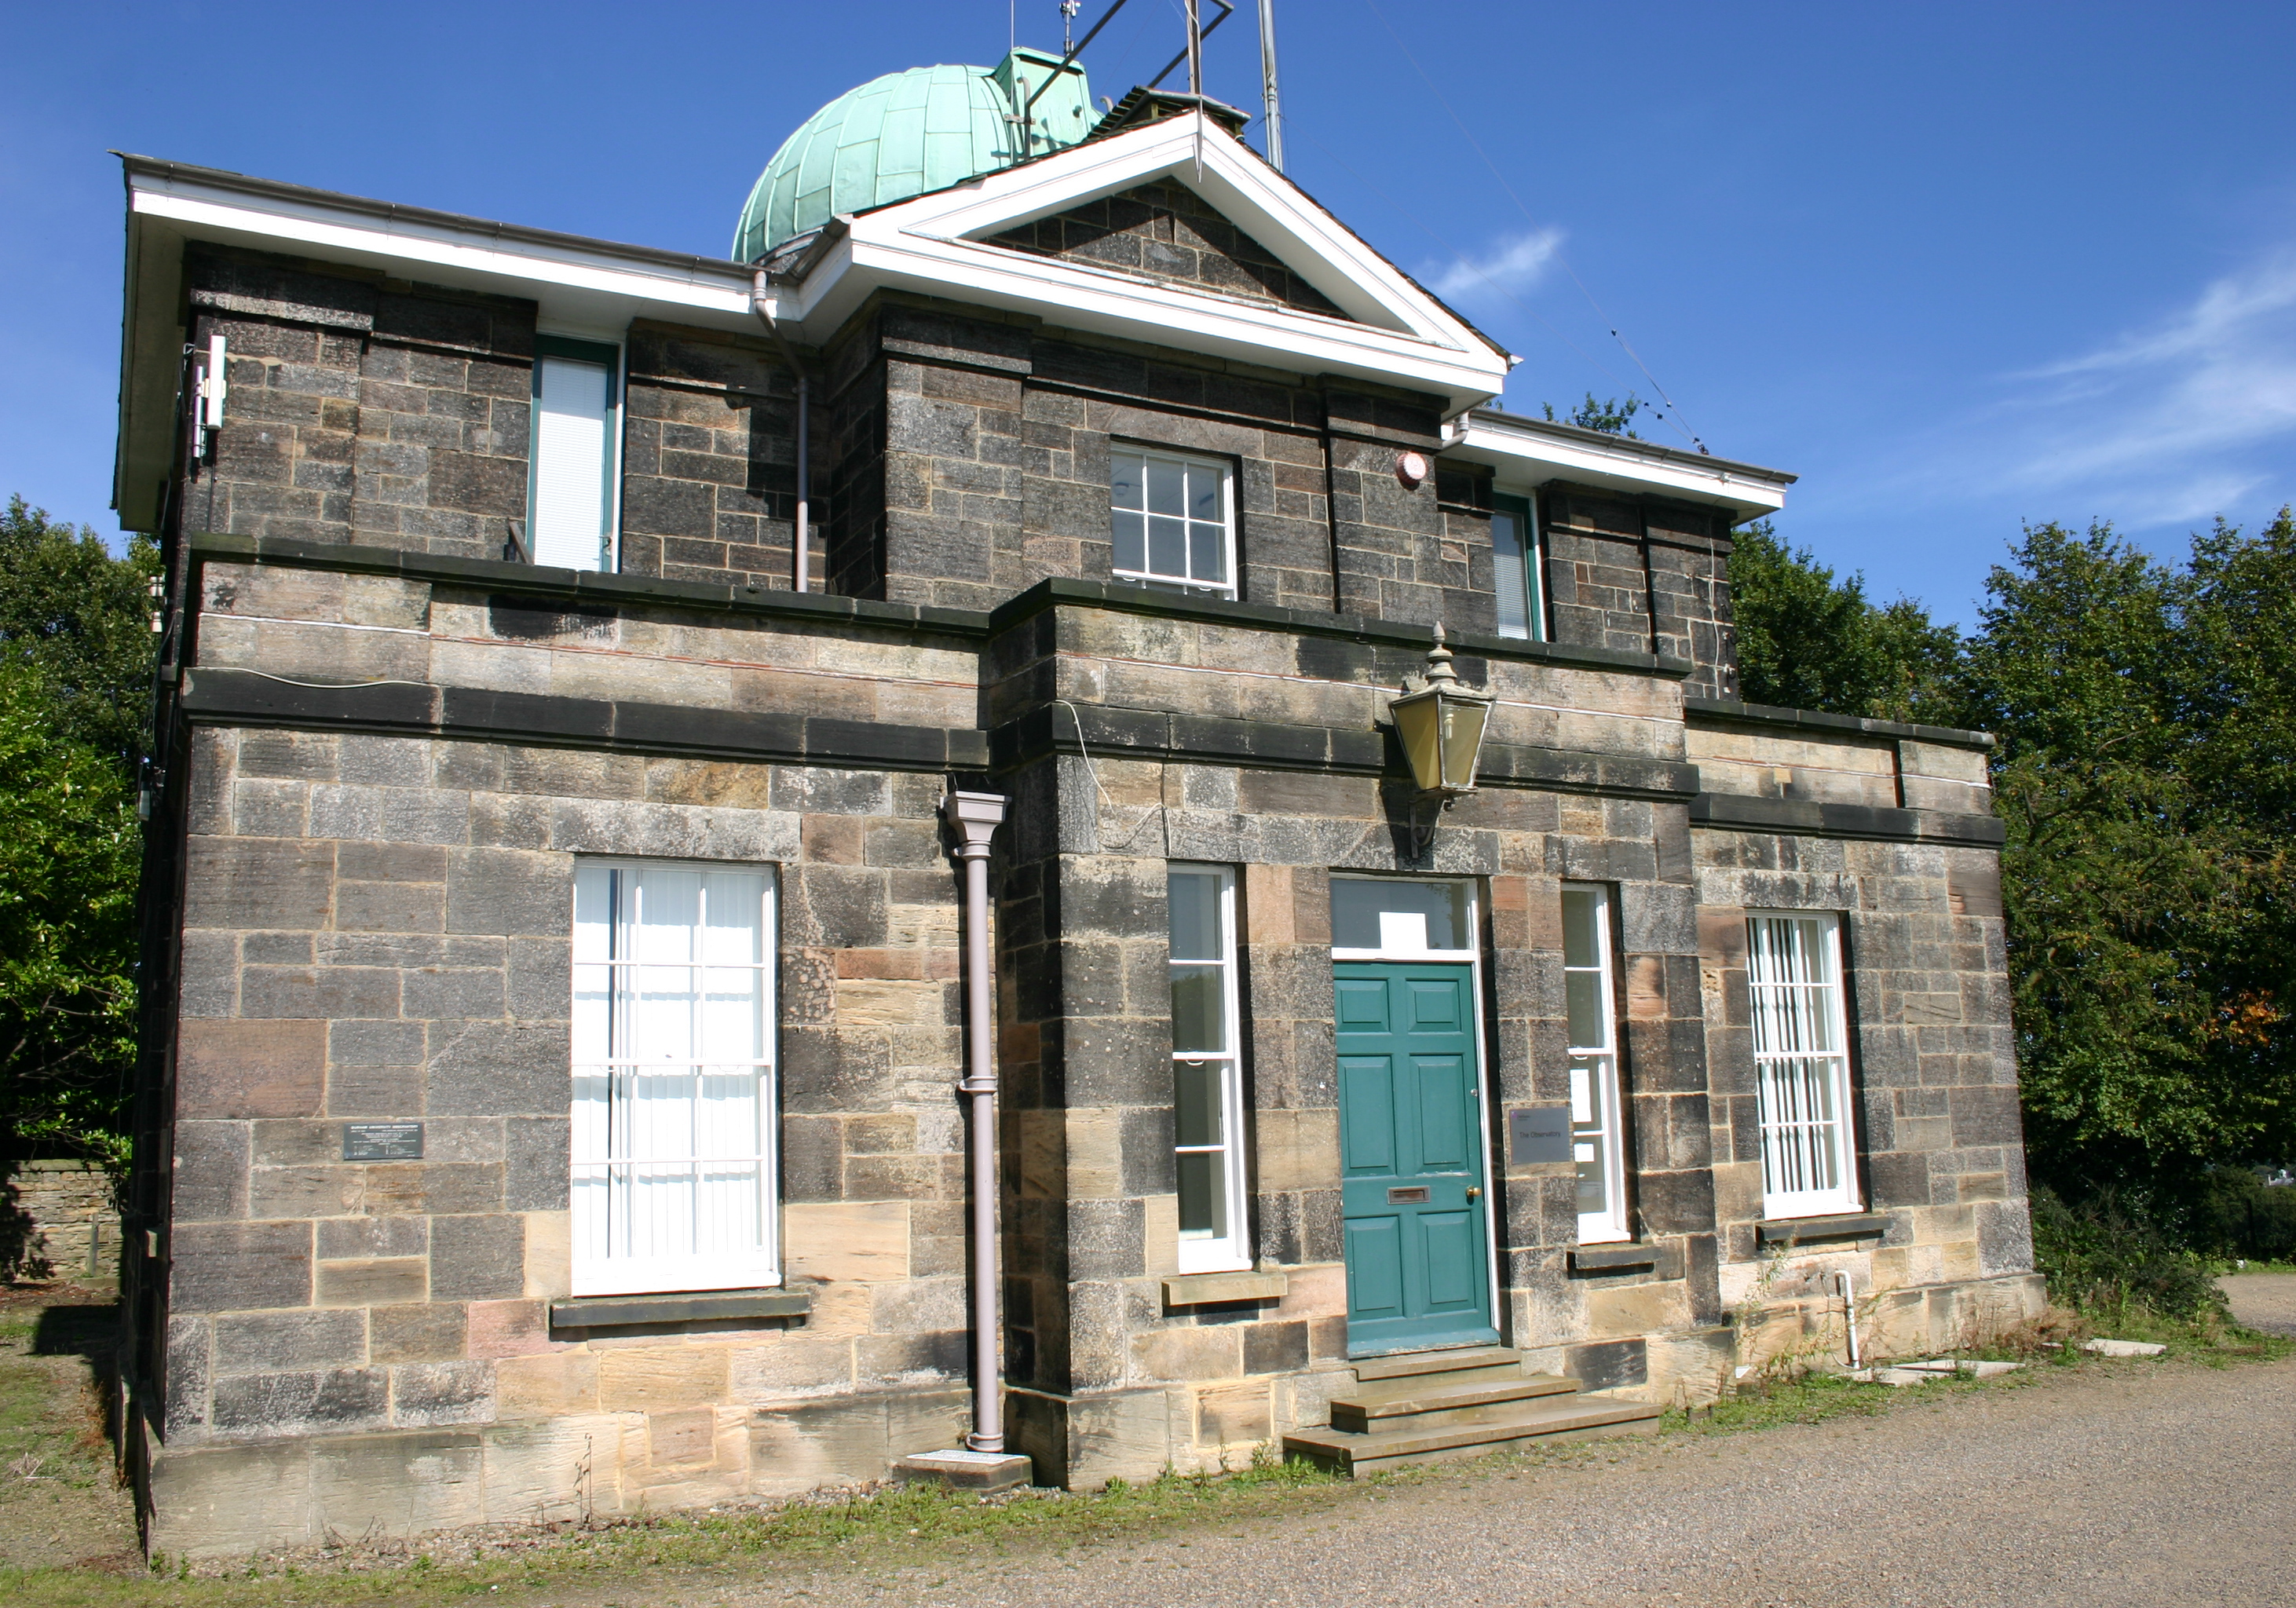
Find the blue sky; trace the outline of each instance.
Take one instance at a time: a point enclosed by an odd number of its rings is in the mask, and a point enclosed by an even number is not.
[[[1888,596],[1906,592],[1963,620],[2021,521],[2104,519],[2167,551],[2217,514],[2252,526],[2296,495],[2296,102],[2287,92],[2296,12],[2258,4],[1577,5],[1389,0],[1278,0],[1292,176],[1521,356],[1507,406],[1653,390],[1608,330],[1614,323],[1712,451],[1800,472],[1782,531]],[[10,7],[11,94],[0,104],[0,313],[12,381],[0,390],[0,488],[108,532],[123,226],[115,148],[423,205],[692,251],[723,253],[746,188],[784,136],[822,102],[877,73],[935,61],[994,62],[1008,35],[1002,0],[881,0],[870,4],[434,4],[407,0],[385,10],[291,4]],[[1177,0],[1133,0],[1086,58],[1096,94],[1121,94],[1178,48]],[[1257,52],[1249,1],[1207,47],[1210,90],[1257,111]],[[1058,44],[1055,0],[1025,0],[1021,42]]]

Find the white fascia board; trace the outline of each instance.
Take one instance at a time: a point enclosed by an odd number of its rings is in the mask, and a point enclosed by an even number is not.
[[[1601,486],[1628,492],[1655,495],[1726,508],[1741,521],[1782,509],[1792,476],[1720,461],[1702,461],[1663,448],[1654,452],[1622,439],[1615,447],[1490,423],[1486,415],[1470,415],[1457,422],[1441,457],[1493,466],[1499,489],[1528,490],[1557,480]]]
[[[399,276],[537,299],[549,315],[601,326],[638,316],[663,314],[724,328],[750,326],[750,275],[737,265],[657,266],[606,252],[505,237],[424,219],[391,218],[309,200],[244,193],[184,176],[130,173],[132,215],[167,221],[185,237],[268,248],[298,247],[302,254],[392,271]]]
[[[1032,314],[1057,324],[1297,373],[1335,373],[1441,394],[1455,411],[1489,398],[1500,390],[1511,361],[1252,157],[1201,114],[1193,113],[1008,169],[953,190],[849,217],[844,237],[801,285],[799,316],[816,340],[878,287],[897,287]],[[1359,323],[1189,290],[1161,280],[980,243],[979,238],[1167,175],[1178,176],[1338,303],[1366,316]],[[1202,125],[1203,180],[1195,180],[1199,123]]]

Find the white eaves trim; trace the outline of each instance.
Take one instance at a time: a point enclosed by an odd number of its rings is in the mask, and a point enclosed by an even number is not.
[[[188,238],[278,248],[290,243],[324,258],[398,271],[400,276],[535,299],[564,316],[598,315],[609,303],[746,326],[751,322],[750,271],[739,265],[670,258],[653,264],[640,254],[592,249],[491,229],[481,220],[448,220],[437,214],[381,215],[314,193],[299,197],[273,193],[273,186],[240,190],[193,176],[130,170],[130,213],[136,218],[165,221]]]
[[[1721,506],[1742,521],[1782,509],[1793,474],[1633,440],[1479,410],[1453,421],[1442,457],[1491,465],[1500,490],[1525,491],[1558,480]]]
[[[808,325],[833,326],[873,289],[887,284],[1035,314],[1062,324],[1302,373],[1339,373],[1441,394],[1454,409],[1473,406],[1500,390],[1512,359],[1401,274],[1203,114],[1192,112],[1031,161],[954,188],[846,218],[843,237],[801,285],[800,316]],[[1199,291],[1150,277],[984,244],[981,238],[1167,176],[1178,178],[1360,323]]]

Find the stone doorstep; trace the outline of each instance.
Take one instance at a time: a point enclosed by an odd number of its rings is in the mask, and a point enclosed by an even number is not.
[[[1491,1346],[1474,1346],[1439,1350],[1418,1351],[1354,1359],[1350,1365],[1359,1382],[1368,1384],[1382,1381],[1433,1374],[1502,1371],[1517,1374],[1521,1367],[1521,1352],[1510,1348]]]
[[[1663,1409],[1651,1403],[1592,1400],[1574,1396],[1548,1398],[1485,1423],[1437,1425],[1423,1429],[1382,1429],[1365,1434],[1329,1428],[1293,1432],[1283,1436],[1284,1451],[1350,1475],[1399,1464],[1456,1460],[1521,1447],[1532,1441],[1597,1433],[1629,1432],[1659,1418]]]
[[[1555,1375],[1521,1375],[1513,1378],[1474,1378],[1454,1384],[1433,1384],[1426,1379],[1414,1379],[1386,1387],[1347,1392],[1331,1399],[1332,1425],[1356,1431],[1365,1431],[1385,1420],[1412,1418],[1429,1423],[1431,1415],[1441,1414],[1455,1419],[1468,1410],[1502,1407],[1548,1396],[1573,1394],[1578,1382]]]
[[[891,1464],[892,1478],[907,1483],[937,1483],[956,1489],[991,1494],[1030,1484],[1032,1463],[1027,1456],[957,1448],[910,1454]]]

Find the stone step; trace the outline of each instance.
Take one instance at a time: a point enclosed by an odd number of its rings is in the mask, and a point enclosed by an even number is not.
[[[1298,1430],[1283,1436],[1283,1451],[1352,1477],[1395,1466],[1471,1458],[1545,1441],[1632,1432],[1648,1426],[1660,1417],[1662,1409],[1648,1403],[1588,1399],[1573,1395],[1552,1398],[1513,1409],[1489,1422],[1419,1428],[1383,1428],[1365,1434],[1335,1428]]]
[[[1508,1347],[1480,1346],[1404,1353],[1360,1359],[1352,1366],[1359,1382],[1367,1385],[1385,1381],[1437,1374],[1479,1374],[1490,1377],[1509,1376],[1521,1373],[1521,1353]]]
[[[1519,1374],[1511,1378],[1445,1374],[1414,1376],[1348,1392],[1330,1402],[1332,1427],[1360,1432],[1406,1425],[1423,1427],[1439,1423],[1473,1422],[1520,1402],[1576,1392],[1578,1381],[1548,1374]]]

